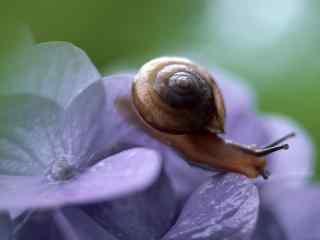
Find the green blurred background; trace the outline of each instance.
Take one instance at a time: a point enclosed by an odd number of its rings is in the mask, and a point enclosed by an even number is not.
[[[286,114],[298,120],[310,133],[317,146],[320,146],[320,131],[318,131],[318,120],[317,105],[320,99],[318,92],[320,84],[318,79],[320,74],[320,0],[244,0],[240,1],[228,0],[205,1],[183,0],[159,1],[138,0],[134,1],[108,0],[75,1],[47,0],[31,1],[2,1],[0,8],[0,27],[1,31],[0,54],[4,55],[18,43],[30,42],[32,38],[37,42],[58,40],[69,41],[84,49],[99,68],[107,73],[123,68],[136,68],[148,59],[161,55],[185,55],[201,61],[208,66],[219,65],[241,76],[256,88],[262,111]],[[320,178],[320,160],[318,156],[317,173]]]

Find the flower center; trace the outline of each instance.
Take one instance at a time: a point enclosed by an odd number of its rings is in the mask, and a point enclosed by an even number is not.
[[[75,167],[71,165],[68,161],[64,159],[65,160],[60,160],[54,161],[49,171],[49,176],[52,180],[61,181],[65,181],[70,179],[74,176],[75,176],[76,171]]]

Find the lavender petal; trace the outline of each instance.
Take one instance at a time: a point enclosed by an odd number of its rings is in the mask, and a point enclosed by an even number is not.
[[[5,213],[0,213],[0,233],[1,239],[6,240],[7,240],[11,239],[12,233],[12,224],[10,219],[9,214]]]
[[[243,112],[236,117],[238,118],[231,118],[226,121],[230,123],[229,130],[227,127],[225,138],[229,139],[235,142],[243,144],[260,146],[264,146],[265,143],[269,141],[268,134],[263,122],[254,112],[249,111],[247,112]]]
[[[20,216],[15,221],[15,230],[14,239],[19,240],[51,240],[55,239],[64,240],[85,240],[89,239],[102,240],[118,240],[103,229],[95,222],[86,215],[80,210],[76,208],[72,208],[70,209],[62,209],[39,211],[35,210]]]
[[[39,209],[94,202],[112,200],[116,198],[123,197],[136,192],[143,191],[155,182],[159,176],[162,166],[160,156],[152,150],[136,148],[112,156],[101,161],[81,174],[69,180],[60,182],[52,182],[41,176],[8,176],[0,175],[0,209],[16,208],[20,209],[33,208]]]
[[[69,240],[64,237],[61,231],[57,225],[54,216],[59,211],[55,210],[53,211],[40,211],[28,212],[18,217],[20,218],[15,219],[14,234],[14,239],[17,240],[58,240],[56,239],[63,240]]]
[[[268,166],[272,174],[271,178],[277,180],[288,178],[292,181],[284,181],[292,185],[304,183],[313,175],[314,167],[314,152],[312,143],[309,137],[306,132],[293,121],[284,117],[276,116],[270,116],[264,118],[264,123],[267,130],[269,134],[269,139],[275,140],[291,132],[296,132],[296,137],[289,140],[287,142],[290,146],[289,150],[285,151],[281,151],[270,156],[268,162]]]
[[[61,124],[61,136],[59,136],[62,140],[64,149],[64,153],[69,161],[73,166],[82,167],[89,165],[91,160],[95,157],[95,154],[105,148],[109,138],[113,138],[108,133],[103,131],[104,127],[104,122],[106,102],[106,97],[102,82],[96,81],[78,95],[71,103],[65,111],[63,117],[63,121]]]
[[[57,104],[48,99],[40,97],[28,95],[14,95],[6,97],[0,97],[0,122],[1,126],[0,131],[0,174],[17,175],[35,175],[42,174],[47,166],[52,160],[57,158],[57,150],[60,143],[56,137],[58,133],[57,123],[61,116],[62,111]]]
[[[65,235],[75,235],[77,240],[85,240],[89,239],[100,240],[118,240],[109,233],[89,216],[80,209],[70,207],[72,208],[64,208],[61,212],[59,218],[65,217],[60,221],[62,226],[67,229],[64,229]]]
[[[274,212],[262,204],[261,203],[259,210],[258,220],[254,234],[252,238],[254,240],[287,240],[288,238],[285,232],[283,225],[278,221],[277,217]]]
[[[9,75],[10,79],[7,81],[3,80],[8,84],[0,89],[0,93],[5,95],[21,93],[25,94],[26,93],[38,95],[49,98],[64,106],[68,105],[75,96],[89,85],[100,78],[100,74],[99,73],[88,57],[82,50],[69,43],[63,42],[49,42],[47,43],[41,43],[33,46],[29,49],[25,51],[15,60],[13,73]]]
[[[213,69],[212,74],[216,80],[222,92],[224,98],[226,110],[226,120],[225,125],[226,135],[225,137],[233,141],[244,144],[253,144],[260,145],[264,143],[268,140],[265,128],[264,129],[263,122],[257,117],[256,110],[256,97],[253,90],[238,77],[226,71],[219,69]]]
[[[239,113],[249,111],[255,109],[256,97],[253,90],[241,79],[239,77],[221,69],[212,69],[212,74],[221,90],[224,97],[227,112],[227,116],[237,116]]]
[[[299,239],[310,240],[317,239],[320,235],[319,221],[320,211],[319,199],[320,195],[320,190],[319,185],[309,184],[292,186],[280,183],[280,184],[270,183],[270,187],[263,189],[261,198],[263,201],[263,206],[273,213],[279,223],[282,227],[288,239],[293,240],[301,240]]]
[[[185,240],[192,239],[241,239],[245,240],[250,239],[251,235],[254,230],[257,218],[259,201],[257,189],[246,177],[231,173],[229,174],[221,174],[213,177],[198,188],[191,196],[185,206],[176,223],[170,230],[163,239],[168,240],[176,240],[181,239]]]
[[[167,232],[175,219],[177,207],[177,199],[170,184],[170,180],[163,170],[160,176],[149,188],[131,195],[124,198],[118,198],[112,201],[106,201],[99,204],[95,204],[84,206],[82,209],[98,223],[119,240],[153,239],[158,239]]]

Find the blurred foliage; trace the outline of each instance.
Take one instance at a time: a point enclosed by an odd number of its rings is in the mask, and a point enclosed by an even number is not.
[[[291,116],[300,122],[311,134],[317,146],[320,146],[320,133],[317,122],[319,118],[317,107],[320,98],[318,93],[320,68],[320,27],[320,2],[316,0],[268,0],[249,0],[237,1],[229,0],[201,1],[183,0],[161,1],[135,0],[137,1],[106,0],[78,1],[46,0],[40,1],[30,0],[28,1],[13,1],[3,2],[0,9],[1,23],[0,28],[12,30],[11,22],[21,22],[30,28],[36,42],[63,40],[72,42],[86,51],[97,65],[109,72],[116,66],[137,67],[149,58],[166,54],[179,54],[191,57],[210,66],[214,64],[219,65],[240,75],[256,88],[263,111],[279,113]],[[8,43],[15,43],[16,35],[3,34],[0,43],[0,53],[4,53],[3,49],[7,49]],[[318,177],[320,177],[320,158],[318,158]],[[31,36],[24,38],[29,42]]]
[[[24,23],[29,25],[37,42],[57,40],[62,41],[69,41],[85,50],[99,67],[124,58],[134,59],[142,55],[151,55],[161,47],[165,47],[169,49],[174,49],[173,45],[178,44],[188,38],[188,31],[189,27],[201,14],[204,8],[204,2],[196,2],[189,0],[159,1],[139,0],[132,1],[114,0],[93,0],[89,1],[67,0],[45,0],[41,1],[32,0],[15,3],[7,4],[6,14]]]

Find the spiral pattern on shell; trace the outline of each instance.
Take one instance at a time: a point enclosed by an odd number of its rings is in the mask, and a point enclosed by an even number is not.
[[[224,121],[224,104],[222,96],[219,89],[211,75],[204,69],[183,58],[163,57],[152,60],[144,65],[137,74],[133,83],[132,92],[133,101],[137,110],[142,118],[152,127],[165,132],[179,134],[202,132],[209,129],[215,132],[219,132],[223,131]]]
[[[202,104],[202,102],[210,101],[213,96],[212,95],[211,86],[197,74],[186,70],[178,69],[182,67],[178,65],[174,65],[172,66],[167,66],[159,72],[156,79],[154,83],[154,89],[163,100],[173,107],[180,108],[184,108]],[[165,68],[170,68],[169,70],[174,74],[168,76],[161,76],[168,70]]]

